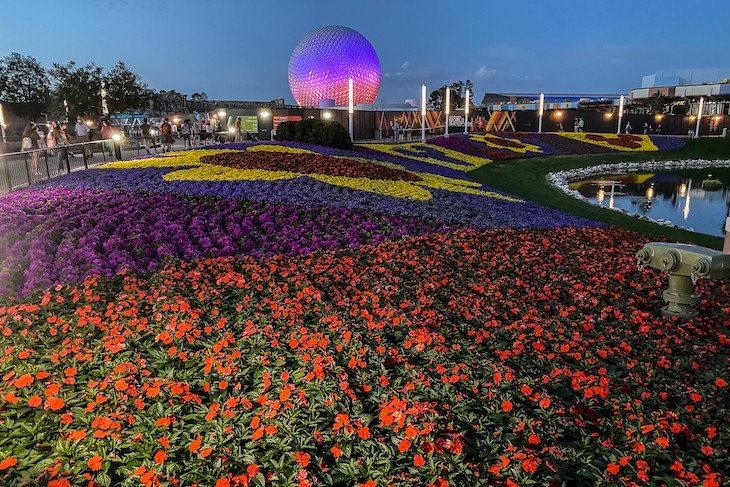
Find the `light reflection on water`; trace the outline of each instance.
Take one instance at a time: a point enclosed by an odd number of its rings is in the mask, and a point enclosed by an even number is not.
[[[596,177],[570,183],[570,188],[578,190],[581,194],[593,202],[607,208],[620,208],[633,214],[646,216],[658,220],[665,220],[693,231],[722,237],[725,235],[724,226],[730,207],[730,187],[724,186],[709,173],[704,179],[684,178],[676,173],[666,172],[648,173],[644,172]]]

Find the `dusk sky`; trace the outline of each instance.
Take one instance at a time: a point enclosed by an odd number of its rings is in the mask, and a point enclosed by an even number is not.
[[[730,17],[730,0],[657,1],[623,0],[546,0],[453,2],[381,0],[344,1],[306,0],[262,0],[258,2],[235,0],[101,0],[38,2],[0,1],[0,57],[16,52],[35,57],[48,68],[54,62],[94,63],[107,69],[121,59],[154,90],[176,90],[189,95],[204,90],[211,99],[268,100],[284,97],[287,103],[294,103],[287,79],[287,67],[290,55],[302,36],[319,27],[338,23],[356,30],[368,38],[380,58],[382,77],[378,102],[394,103],[420,96],[420,85],[425,82],[430,90],[458,80],[473,80],[477,102],[487,93],[625,93],[641,84],[641,77],[662,68],[730,68],[730,36],[725,25]]]

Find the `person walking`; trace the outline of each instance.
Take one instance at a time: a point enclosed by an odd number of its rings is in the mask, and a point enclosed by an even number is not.
[[[143,118],[143,122],[140,126],[140,133],[143,140],[143,144],[148,155],[150,154],[150,149],[152,146],[151,128],[148,122],[148,118]]]
[[[625,134],[631,134],[632,127],[630,123],[631,122],[627,122],[625,128]]]
[[[41,175],[38,169],[38,160],[39,156],[38,153],[40,137],[36,128],[36,124],[32,122],[29,122],[24,129],[22,136],[21,150],[24,152],[29,151],[31,152],[31,165],[32,171],[35,176],[39,176]]]
[[[234,141],[239,143],[242,139],[241,140],[242,134],[242,127],[241,118],[237,117],[234,127]]]
[[[585,124],[583,119],[581,118],[579,118],[578,121],[578,130],[579,132],[583,132],[584,126]]]
[[[163,122],[160,126],[160,134],[162,139],[163,149],[163,153],[168,152],[172,150],[172,146],[174,142],[174,137],[172,133],[172,127],[169,121],[166,117]]]
[[[184,142],[184,146],[187,150],[192,148],[192,139],[191,141],[192,133],[192,126],[189,119],[185,119],[183,123],[180,128],[180,132]]]

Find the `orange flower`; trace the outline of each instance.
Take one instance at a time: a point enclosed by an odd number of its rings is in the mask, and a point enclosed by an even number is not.
[[[656,443],[662,448],[665,449],[669,447],[669,440],[665,437],[659,437],[656,439]]]
[[[171,420],[167,417],[161,417],[155,422],[156,427],[166,427],[170,425],[171,424]]]
[[[87,434],[86,430],[78,430],[70,432],[68,438],[72,440],[79,440],[84,439],[87,435]]]
[[[230,481],[226,478],[225,477],[218,479],[216,482],[215,487],[230,487]]]
[[[37,407],[41,405],[42,403],[42,399],[40,396],[34,395],[30,397],[28,401],[28,405],[31,407]]]
[[[721,388],[727,386],[727,382],[722,378],[717,378],[714,382],[715,386]]]
[[[311,458],[309,454],[300,452],[296,452],[295,455],[296,460],[299,464],[301,467],[305,467],[310,464],[310,460]]]
[[[149,387],[146,391],[146,395],[151,398],[153,398],[157,396],[159,394],[160,390],[158,387]]]
[[[367,439],[371,437],[371,434],[369,429],[367,426],[363,426],[357,430],[358,436],[359,438],[363,439]]]
[[[103,461],[102,457],[98,455],[95,455],[88,460],[87,464],[89,468],[93,471],[97,471],[101,470]]]
[[[166,453],[162,450],[158,450],[155,454],[154,456],[154,460],[156,464],[160,464],[164,462],[167,458],[168,457]]]
[[[342,453],[342,451],[338,446],[334,446],[330,448],[330,452],[332,453],[335,458],[337,458],[341,457]]]
[[[398,448],[401,453],[405,452],[410,448],[411,444],[410,440],[406,439],[404,439],[398,444]]]
[[[195,440],[190,444],[189,449],[190,452],[194,452],[198,450],[202,444],[202,440],[201,435],[198,434]]]
[[[64,370],[64,375],[67,377],[73,377],[76,375],[77,371],[76,367],[69,367]]]
[[[538,435],[534,434],[531,434],[528,439],[528,443],[529,443],[533,445],[539,445],[541,441],[541,439]]]
[[[259,469],[258,465],[254,464],[252,464],[247,467],[247,473],[249,477],[249,478],[253,479],[259,473]]]
[[[51,397],[47,399],[45,404],[47,409],[55,410],[59,410],[63,407],[65,403],[64,403],[63,399],[56,397]]]
[[[533,473],[537,470],[537,462],[535,459],[531,458],[526,458],[528,459],[523,460],[522,465],[523,468],[526,472]]]
[[[502,409],[504,412],[508,412],[512,410],[513,406],[513,404],[509,401],[503,401],[501,405]]]
[[[609,463],[607,467],[607,471],[612,475],[614,475],[618,474],[620,470],[620,466],[618,464],[614,463]]]
[[[545,397],[543,397],[539,402],[540,407],[546,409],[550,406],[551,402],[551,401],[549,398]]]
[[[7,457],[1,462],[0,463],[0,470],[4,470],[14,466],[18,463],[17,459],[14,457]]]
[[[263,437],[265,430],[265,428],[266,427],[262,426],[255,430],[252,436],[252,441],[255,441]]]
[[[419,454],[414,457],[414,462],[413,460],[414,465],[420,467],[425,465],[425,460],[423,456]]]

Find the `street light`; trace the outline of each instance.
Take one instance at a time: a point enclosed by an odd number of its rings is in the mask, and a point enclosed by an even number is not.
[[[0,103],[0,130],[2,138],[2,143],[5,144],[6,142],[6,135],[5,128],[6,128],[3,111],[2,105]]]
[[[446,86],[445,101],[445,137],[448,138],[449,136],[449,125],[450,103],[450,88]]]
[[[330,120],[332,118],[332,114],[329,112],[324,112],[323,115],[322,115],[325,120]]]
[[[619,112],[617,128],[617,134],[620,134],[621,132],[622,119],[624,111],[624,97],[622,94],[620,98]]]
[[[695,133],[695,138],[699,138],[700,126],[701,120],[703,113],[704,101],[704,97],[701,97],[700,100]]]
[[[426,85],[424,84],[422,85],[421,102],[421,109],[422,121],[421,119],[422,131],[421,129],[422,135],[421,140],[424,144],[426,140],[425,132],[426,120]]]
[[[350,139],[354,141],[353,119],[354,115],[354,81],[352,76],[350,76],[348,82],[348,120]]]
[[[540,94],[539,103],[539,120],[538,133],[542,133],[543,120],[544,108],[544,94],[542,93]]]
[[[469,114],[470,104],[469,97],[470,99],[470,90],[466,88],[465,96],[466,94],[465,103],[465,117],[464,134],[468,134],[468,129],[469,123],[468,124],[469,117],[468,119]]]

